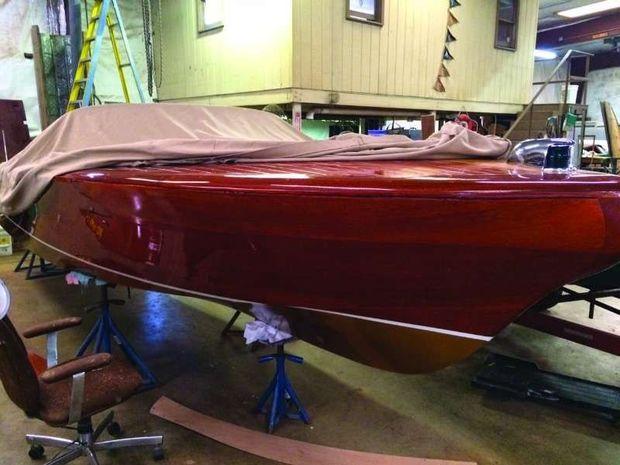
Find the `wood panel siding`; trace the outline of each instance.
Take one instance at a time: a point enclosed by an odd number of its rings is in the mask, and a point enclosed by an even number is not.
[[[380,27],[346,20],[341,0],[293,0],[293,86],[298,89],[400,97],[414,97],[429,100],[428,109],[435,109],[437,99],[454,101],[454,109],[468,109],[468,102],[500,104],[525,104],[530,94],[533,71],[533,51],[535,44],[538,9],[538,0],[522,0],[519,15],[518,47],[516,52],[494,49],[497,2],[490,0],[467,0],[453,10],[460,22],[451,29],[458,40],[449,45],[455,59],[447,65],[452,76],[445,79],[446,93],[440,93],[433,90],[445,39],[448,0],[385,0],[384,26]],[[354,103],[355,98],[349,94],[348,101]]]
[[[163,47],[162,85],[157,89],[160,100],[185,100],[220,96],[231,105],[244,100],[239,97],[233,99],[234,95],[291,88],[292,82],[292,0],[224,0],[224,28],[199,35],[197,31],[196,7],[195,0],[162,0],[162,41],[157,36],[157,17],[153,22],[156,56],[161,43]],[[282,95],[282,92],[266,92],[272,95]]]
[[[449,45],[455,59],[447,65],[452,76],[444,79],[446,93],[440,93],[433,89],[442,54],[446,31],[448,0],[384,0],[383,27],[346,20],[345,0],[225,0],[224,29],[201,35],[197,35],[195,0],[163,0],[163,82],[158,91],[161,100],[193,100],[210,104],[251,105],[298,102],[305,104],[397,108],[401,109],[496,112],[518,112],[529,99],[533,72],[538,6],[538,0],[520,0],[518,46],[515,52],[494,48],[497,8],[496,0],[467,0],[453,10],[460,22],[451,29],[457,40]],[[156,34],[156,54],[160,41]],[[157,34],[157,17],[153,25]]]

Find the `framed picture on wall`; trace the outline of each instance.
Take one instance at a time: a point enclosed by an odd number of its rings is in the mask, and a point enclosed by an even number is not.
[[[383,19],[383,0],[346,0],[346,17],[350,20],[363,22],[378,25],[382,25]]]
[[[197,28],[198,34],[207,33],[221,29],[224,25],[224,0],[195,0],[197,9]]]

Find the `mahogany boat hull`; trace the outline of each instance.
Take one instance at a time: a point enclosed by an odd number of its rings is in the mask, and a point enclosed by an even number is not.
[[[578,172],[568,176],[545,176],[537,169],[511,167],[501,162],[439,161],[432,162],[282,163],[161,168],[121,168],[74,173],[57,178],[38,203],[28,247],[57,264],[88,271],[110,281],[148,289],[238,302],[267,303],[285,314],[299,337],[352,359],[384,369],[412,373],[434,371],[467,357],[538,301],[562,285],[593,274],[620,261],[620,183],[615,176]]]

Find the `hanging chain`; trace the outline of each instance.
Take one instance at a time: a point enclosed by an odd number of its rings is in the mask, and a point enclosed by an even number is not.
[[[157,23],[157,39],[158,44],[157,51],[157,55],[155,57],[152,22],[153,18],[151,0],[142,0],[144,34],[145,52],[147,64],[147,69],[148,91],[150,96],[153,97],[153,83],[159,90],[163,81],[163,28],[162,9],[161,0],[158,0]]]
[[[151,26],[151,9],[150,0],[142,0],[143,27],[145,51],[147,66],[147,71],[148,93],[152,98],[153,92],[153,44]]]
[[[158,20],[158,60],[155,68],[156,76],[156,87],[160,90],[163,80],[163,40],[163,33],[162,16],[163,16],[161,0],[158,0],[158,12],[157,16]]]

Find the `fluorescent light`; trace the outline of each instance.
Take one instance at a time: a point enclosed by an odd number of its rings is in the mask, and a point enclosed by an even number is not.
[[[566,10],[558,12],[557,14],[564,17],[569,18],[575,18],[594,14],[618,8],[620,8],[620,0],[604,0],[606,1],[601,1],[587,5]]]
[[[552,51],[539,49],[534,50],[534,57],[539,59],[548,60],[554,59],[557,58],[557,53]]]

